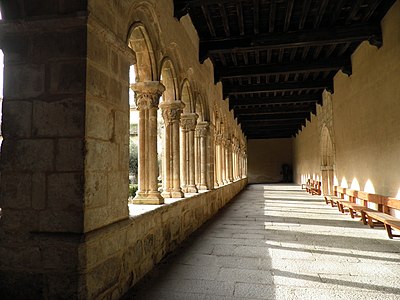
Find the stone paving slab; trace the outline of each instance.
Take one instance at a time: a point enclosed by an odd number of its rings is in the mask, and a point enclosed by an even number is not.
[[[213,219],[196,232],[133,289],[124,299],[199,299],[203,300],[258,299],[400,299],[400,240],[389,240],[383,228],[370,229],[358,220],[342,214],[336,209],[326,205],[321,196],[311,196],[295,185],[258,185],[250,185]]]

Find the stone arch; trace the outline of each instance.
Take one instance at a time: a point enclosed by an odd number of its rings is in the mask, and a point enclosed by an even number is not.
[[[194,113],[195,111],[195,106],[192,88],[190,83],[188,79],[184,79],[182,84],[181,91],[181,99],[185,106],[183,110],[185,114],[188,113]]]
[[[157,68],[156,61],[151,40],[147,31],[145,27],[142,23],[138,22],[132,25],[130,31],[128,40],[128,44],[130,48],[134,51],[136,55],[136,59],[135,70],[136,78],[135,82],[154,81],[158,79],[157,72]]]
[[[321,133],[321,165],[322,189],[324,194],[333,194],[334,176],[334,150],[331,135],[327,127],[323,126]]]
[[[178,84],[175,66],[174,65],[172,61],[169,57],[165,57],[162,61],[160,65],[161,66],[159,74],[160,82],[164,85],[165,89],[165,91],[163,94],[163,101],[171,102],[176,100],[177,98],[178,100]]]

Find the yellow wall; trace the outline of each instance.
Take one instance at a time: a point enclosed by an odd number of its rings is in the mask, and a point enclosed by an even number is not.
[[[288,164],[292,165],[292,139],[285,138],[287,139],[254,139],[248,140],[248,177],[249,183],[281,182],[282,178],[281,170],[282,164]]]
[[[349,77],[341,72],[337,73],[334,79],[334,92],[332,96],[333,112],[333,128],[335,156],[335,172],[339,184],[350,187],[386,195],[395,196],[400,194],[400,68],[400,1],[397,1],[382,21],[383,45],[380,50],[364,41],[352,55],[353,74]],[[300,182],[300,175],[318,171],[320,163],[314,156],[320,152],[319,140],[321,127],[321,119],[318,115],[296,138],[294,144],[295,167],[297,175],[296,182]],[[310,143],[312,138],[319,142]]]

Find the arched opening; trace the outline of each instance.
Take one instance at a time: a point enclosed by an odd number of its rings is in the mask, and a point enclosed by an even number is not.
[[[139,139],[138,134],[139,112],[137,109],[135,101],[135,95],[132,89],[129,89],[129,102],[130,112],[129,119],[130,125],[129,134],[129,198],[133,198],[135,195],[138,188],[138,159]],[[129,71],[129,81],[130,85],[136,83],[136,75],[135,66],[131,64]]]
[[[137,171],[138,175],[138,180],[137,189],[133,203],[142,204],[162,204],[163,200],[158,189],[159,169],[159,160],[157,156],[158,151],[157,146],[161,144],[157,139],[159,135],[157,131],[157,120],[161,119],[157,116],[159,99],[164,90],[163,85],[158,81],[158,76],[156,62],[153,51],[152,44],[146,30],[142,24],[136,23],[131,27],[128,43],[129,47],[135,52],[136,58],[136,63],[131,67],[130,86],[134,93],[131,97],[134,101],[130,100],[130,104],[139,112],[131,112],[131,129],[138,129],[137,135],[138,165]],[[135,140],[133,137],[131,147],[131,151],[135,150]],[[130,192],[133,197],[134,187]],[[137,114],[137,119],[135,118],[135,114]]]
[[[181,98],[184,105],[183,109],[183,113],[181,117],[181,127],[182,129],[180,134],[181,152],[180,150],[181,158],[181,180],[182,188],[185,193],[197,193],[198,191],[196,186],[195,169],[195,132],[198,116],[195,112],[195,107],[192,88],[188,80],[184,80],[181,91]]]
[[[334,153],[333,146],[329,131],[327,127],[322,128],[321,141],[321,160],[322,158],[321,164],[322,190],[323,194],[327,195],[329,194],[333,194],[334,178]]]
[[[167,58],[165,58],[162,63],[161,68],[160,80],[165,88],[165,90],[161,98],[159,114],[159,120],[158,125],[161,142],[160,145],[161,146],[159,154],[161,159],[160,172],[160,178],[162,178],[162,196],[165,198],[180,198],[184,196],[180,186],[180,177],[179,173],[180,167],[180,160],[179,153],[180,149],[179,144],[179,121],[183,105],[177,98],[177,80],[174,66],[171,60]]]

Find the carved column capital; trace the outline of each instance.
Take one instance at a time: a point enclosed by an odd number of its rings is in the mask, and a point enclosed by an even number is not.
[[[205,121],[202,121],[197,123],[196,132],[199,137],[206,137],[207,135],[208,130],[209,126],[209,123]]]
[[[131,85],[131,89],[135,92],[135,102],[138,110],[154,108],[158,108],[159,100],[162,94],[165,90],[165,87],[158,81],[147,81],[135,83]]]
[[[173,101],[175,102],[161,102],[159,106],[162,111],[162,114],[165,124],[170,124],[175,122],[179,122],[184,106],[183,102],[177,101]]]
[[[195,113],[190,113],[186,114],[182,114],[181,117],[181,125],[183,130],[186,131],[194,131],[196,127],[198,115]]]

